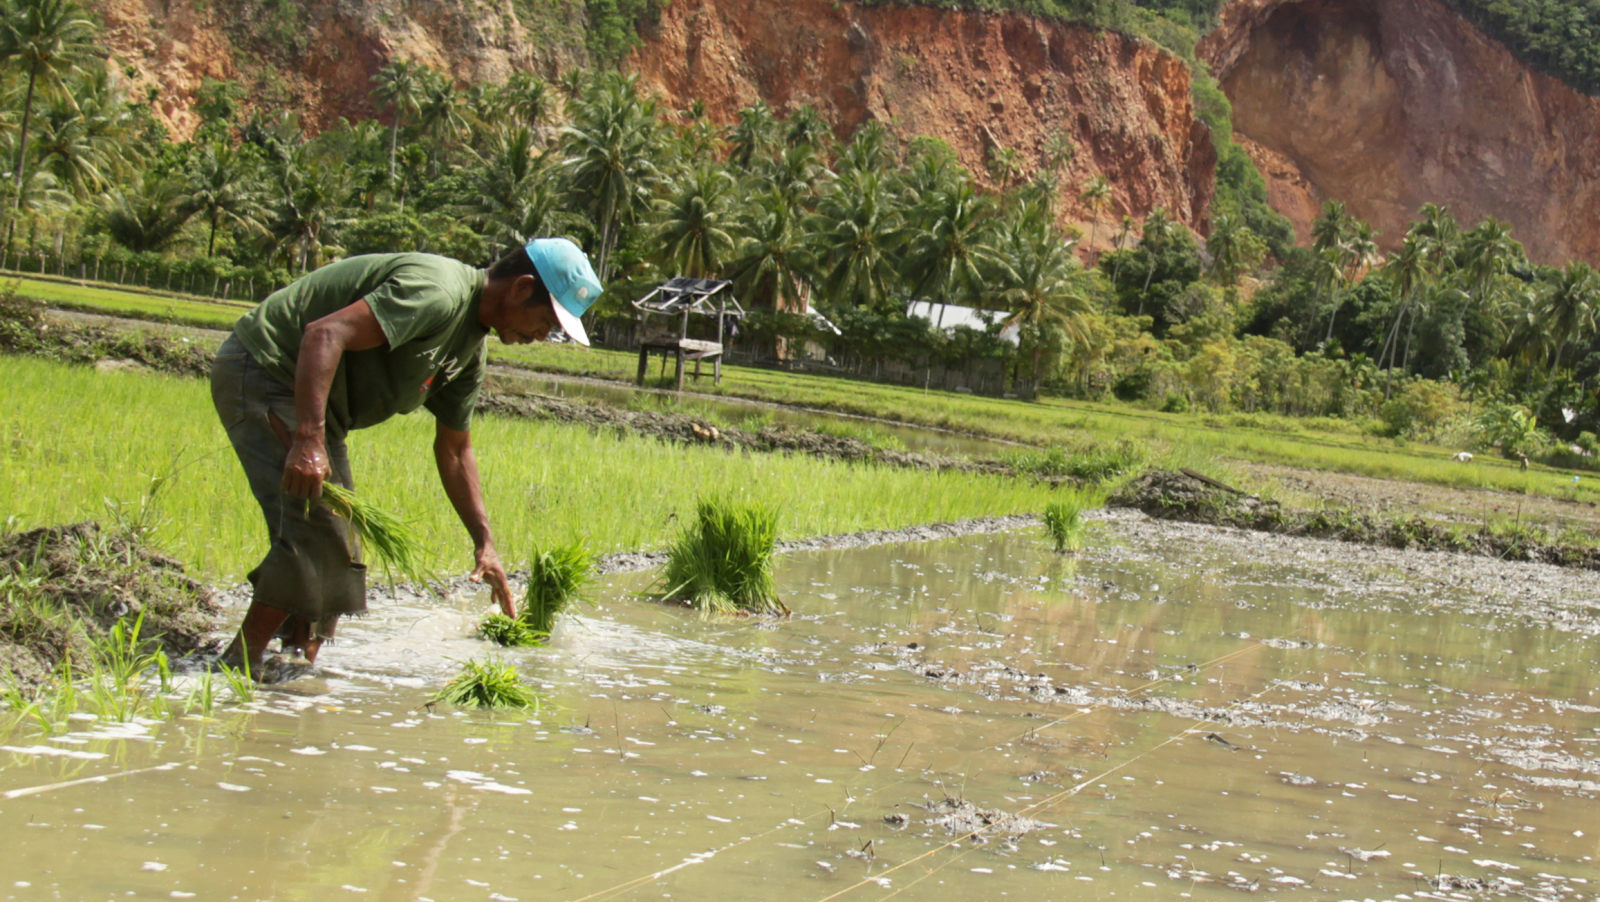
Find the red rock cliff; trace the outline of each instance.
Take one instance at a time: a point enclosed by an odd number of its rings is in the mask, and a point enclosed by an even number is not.
[[[780,112],[811,103],[846,136],[864,121],[878,120],[900,139],[928,134],[945,140],[979,179],[987,179],[985,164],[991,145],[1020,150],[1030,173],[1038,168],[1051,133],[1064,132],[1079,149],[1063,180],[1063,202],[1079,219],[1087,218],[1076,199],[1085,180],[1104,172],[1114,183],[1117,201],[1113,213],[1140,216],[1159,205],[1186,224],[1203,229],[1212,193],[1215,156],[1207,130],[1194,116],[1187,65],[1154,45],[1120,35],[1040,21],[1019,15],[945,11],[917,6],[866,6],[828,0],[676,0],[665,13],[659,29],[630,61],[647,83],[675,102],[701,97],[714,118],[725,121],[760,98]]]
[[[1600,100],[1583,95],[1554,79],[1531,71],[1438,0],[1242,0],[1226,9],[1223,23],[1200,47],[1233,103],[1235,127],[1268,178],[1273,205],[1293,220],[1303,241],[1323,199],[1335,198],[1380,230],[1384,247],[1396,245],[1423,202],[1446,204],[1467,227],[1489,214],[1508,222],[1533,259],[1556,264],[1571,258],[1600,259]]]

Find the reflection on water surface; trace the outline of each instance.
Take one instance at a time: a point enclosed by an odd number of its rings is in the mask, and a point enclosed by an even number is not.
[[[1214,898],[1240,890],[1349,898],[1594,897],[1600,884],[1593,799],[1600,793],[1600,705],[1594,672],[1598,597],[1591,574],[1270,538],[1110,517],[1076,562],[1050,553],[1043,538],[1017,534],[788,556],[780,566],[781,589],[797,617],[784,623],[702,619],[638,599],[651,573],[607,578],[597,607],[563,623],[555,647],[510,654],[549,701],[536,716],[429,711],[421,703],[482,645],[466,637],[484,598],[425,606],[381,602],[324,656],[330,670],[213,718],[110,727],[85,721],[64,736],[11,735],[0,780],[8,858],[1,898],[497,899],[941,897],[1047,899],[1148,895]],[[946,799],[962,803],[978,840],[948,831]]]

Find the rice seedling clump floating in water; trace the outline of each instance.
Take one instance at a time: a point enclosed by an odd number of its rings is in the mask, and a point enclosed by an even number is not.
[[[350,490],[331,482],[324,482],[322,500],[336,514],[348,520],[365,548],[390,572],[409,582],[424,583],[431,575],[425,565],[422,544],[411,527],[397,517],[357,496]]]
[[[539,702],[537,694],[522,682],[513,666],[497,661],[480,662],[473,659],[465,664],[461,673],[429,700],[428,705],[443,703],[460,708],[470,707],[483,708],[538,708]]]
[[[663,577],[665,598],[685,601],[702,610],[725,613],[789,613],[776,594],[774,570],[777,514],[770,508],[757,504],[741,504],[725,497],[700,500],[695,520],[686,527],[671,548]]]
[[[592,575],[595,559],[591,552],[579,542],[550,548],[536,547],[530,561],[529,576],[521,610],[515,620],[498,613],[490,616],[478,627],[481,636],[502,646],[527,646],[543,644],[553,630],[557,618],[572,600],[577,599]]]
[[[1053,541],[1057,552],[1075,552],[1081,549],[1087,522],[1083,517],[1084,510],[1092,506],[1084,495],[1073,493],[1051,502],[1044,508],[1043,519],[1046,530]]]
[[[497,612],[489,616],[479,625],[478,634],[485,639],[504,647],[522,647],[542,644],[547,635],[529,628],[521,618],[513,618]]]

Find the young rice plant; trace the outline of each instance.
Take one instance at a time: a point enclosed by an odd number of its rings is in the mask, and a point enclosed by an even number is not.
[[[428,704],[446,703],[456,707],[536,709],[540,703],[536,693],[522,682],[513,666],[498,661],[480,662],[473,660],[466,663],[461,673],[429,700]]]
[[[393,515],[358,497],[348,489],[331,482],[323,482],[323,501],[335,513],[347,519],[365,546],[391,575],[397,574],[407,582],[422,583],[431,575],[424,563],[425,555],[420,541],[408,525]]]
[[[788,614],[788,610],[776,596],[774,569],[777,515],[772,509],[758,504],[740,504],[728,498],[712,498],[699,501],[696,519],[686,527],[671,548],[663,577],[665,598],[684,600],[698,609],[722,613]]]

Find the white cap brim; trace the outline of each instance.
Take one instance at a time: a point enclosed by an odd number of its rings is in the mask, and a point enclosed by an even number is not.
[[[590,342],[585,329],[579,317],[574,315],[559,302],[552,297],[551,304],[563,332],[573,341],[584,346],[590,346]]]

